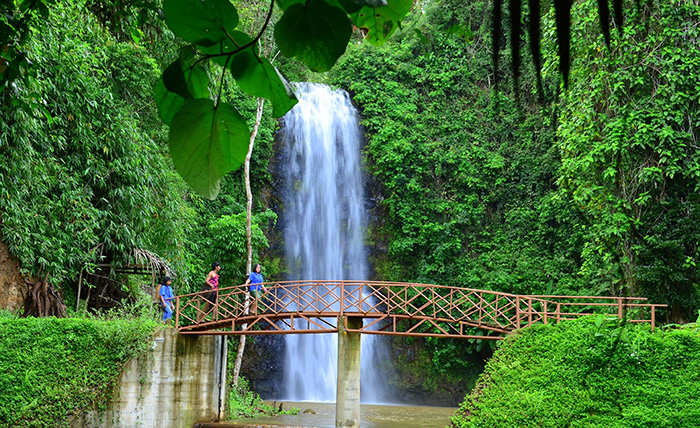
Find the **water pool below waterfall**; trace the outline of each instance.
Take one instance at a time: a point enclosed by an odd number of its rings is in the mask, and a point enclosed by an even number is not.
[[[440,407],[389,405],[363,405],[361,409],[361,428],[444,428],[449,425],[451,416],[455,414],[458,408],[446,407]],[[335,403],[289,402],[283,402],[283,409],[290,409],[295,407],[300,410],[300,415],[283,415],[275,417],[267,417],[244,419],[212,424],[201,424],[200,428],[251,428],[255,427],[284,428],[298,427],[311,428],[335,428]],[[316,413],[301,413],[308,409]],[[279,406],[279,401],[275,404]]]

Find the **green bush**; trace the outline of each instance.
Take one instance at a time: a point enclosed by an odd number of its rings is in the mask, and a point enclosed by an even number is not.
[[[295,408],[281,412],[263,401],[258,394],[250,390],[247,380],[245,378],[239,377],[237,385],[233,386],[229,395],[229,404],[228,413],[229,419],[248,418],[252,418],[257,416],[287,414],[297,414],[299,411]]]
[[[601,315],[555,325],[537,325],[519,332],[506,339],[487,366],[472,394],[466,398],[452,422],[458,428],[497,427],[696,427],[700,426],[700,407],[696,404],[700,393],[700,332],[696,327],[652,332],[648,325],[620,324],[618,320]]]
[[[145,351],[156,324],[148,320],[113,320],[107,321],[70,318],[66,319],[44,318],[19,319],[4,315],[0,319],[0,426],[27,427],[65,426],[70,415],[88,408],[93,402],[101,402],[119,376],[124,363],[134,356]]]

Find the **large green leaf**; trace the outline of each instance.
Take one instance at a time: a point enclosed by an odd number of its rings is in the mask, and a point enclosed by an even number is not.
[[[336,7],[331,6],[322,0],[309,0],[306,5],[296,4],[289,6],[275,27],[275,39],[280,50],[286,57],[296,57],[306,64],[312,71],[328,71],[345,50],[351,35],[351,26],[348,18],[344,11]]]
[[[197,98],[209,98],[209,93],[208,89],[209,81],[207,73],[202,66],[198,64],[188,65],[179,59],[169,65],[163,73],[162,79],[166,89],[171,92],[173,92],[186,99]]]
[[[350,14],[359,10],[364,6],[379,7],[387,4],[387,0],[325,0],[325,2],[332,6],[340,7]],[[304,4],[307,0],[276,0],[277,5],[284,11],[292,5],[295,4]]]
[[[173,92],[167,90],[161,77],[156,84],[154,91],[154,97],[160,118],[168,125],[170,126],[175,115],[182,107],[184,105],[185,99],[179,95]]]
[[[215,55],[212,59],[213,61],[222,66],[226,66],[229,54],[232,54],[238,51],[243,46],[249,45],[257,55],[258,50],[257,46],[251,42],[254,40],[247,34],[239,31],[232,31],[229,38],[226,39],[221,42],[209,47],[200,48],[202,52],[208,55]],[[231,64],[230,59],[227,64]]]
[[[181,51],[179,58],[166,68],[154,89],[154,95],[160,118],[167,124],[171,125],[174,115],[183,107],[185,99],[208,98],[210,94],[208,89],[209,81],[206,71],[194,61],[194,54],[191,46],[186,46]]]
[[[347,12],[351,14],[356,12],[366,6],[373,7],[377,7],[386,6],[389,2],[386,0],[326,0],[331,4],[336,5],[336,3],[341,7]]]
[[[240,167],[246,158],[250,133],[245,120],[233,106],[226,104],[215,105],[211,99],[185,100],[184,106],[174,117],[170,128],[169,139],[170,151],[176,170],[195,191],[212,200],[218,195],[220,178],[226,173]]]
[[[211,46],[222,41],[227,37],[226,33],[235,29],[238,24],[238,13],[229,0],[163,0],[163,7],[165,20],[171,31],[184,40],[202,46]]]
[[[233,76],[240,87],[243,91],[251,95],[271,100],[273,105],[273,116],[280,117],[285,114],[298,102],[290,85],[279,72],[267,59],[257,57],[251,50],[247,49],[244,51],[234,56],[231,65],[231,71]]]
[[[413,3],[412,0],[389,0],[385,6],[376,7],[370,6],[365,6],[359,11],[351,15],[355,24],[359,28],[363,28],[368,30],[367,38],[369,42],[377,46],[382,45],[388,38],[399,26],[404,17],[408,14]]]
[[[277,4],[280,8],[282,11],[286,11],[291,5],[296,4],[304,4],[306,0],[275,0]]]

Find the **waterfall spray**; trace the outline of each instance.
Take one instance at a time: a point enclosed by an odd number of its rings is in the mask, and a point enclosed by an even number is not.
[[[303,83],[297,85],[298,104],[283,118],[284,163],[287,167],[284,191],[284,222],[285,249],[288,262],[289,280],[366,280],[369,272],[364,236],[367,223],[361,161],[362,132],[359,123],[359,117],[347,93],[324,85]],[[337,336],[333,334],[286,335],[285,375],[286,399],[296,401],[335,401],[337,372]],[[378,366],[376,359],[381,358],[383,341],[371,335],[362,335],[361,400],[370,403],[388,402],[385,374],[375,373]]]

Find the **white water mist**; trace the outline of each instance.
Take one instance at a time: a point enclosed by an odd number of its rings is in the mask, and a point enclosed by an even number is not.
[[[297,85],[298,104],[283,119],[283,160],[285,178],[283,223],[286,255],[289,262],[289,280],[366,280],[368,275],[368,260],[363,238],[367,223],[361,160],[362,134],[357,113],[347,93],[324,85],[303,83]],[[286,335],[285,380],[286,400],[329,402],[335,401],[337,374],[337,334]],[[387,357],[383,339],[370,335],[362,335],[361,401],[368,403],[390,403],[386,386],[386,373],[377,373],[377,367],[386,366]]]

